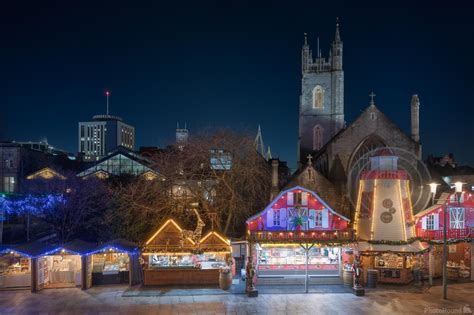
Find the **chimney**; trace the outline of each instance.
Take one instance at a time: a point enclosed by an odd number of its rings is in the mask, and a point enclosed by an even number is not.
[[[412,96],[411,103],[411,135],[412,139],[416,142],[420,142],[419,123],[419,114],[420,102],[418,96],[416,94]]]
[[[270,201],[272,201],[277,195],[279,191],[279,173],[278,175],[279,167],[279,160],[277,159],[273,159],[271,160],[272,170],[272,181],[271,192]]]

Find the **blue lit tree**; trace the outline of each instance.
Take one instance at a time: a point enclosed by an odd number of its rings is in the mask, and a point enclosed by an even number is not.
[[[93,227],[99,226],[101,222],[101,214],[104,213],[109,204],[110,191],[103,181],[96,178],[83,179],[75,176],[72,172],[64,179],[57,178],[45,179],[36,179],[27,181],[22,188],[24,195],[11,198],[7,197],[0,198],[0,205],[8,215],[16,215],[38,219],[47,224],[56,235],[59,241],[65,242],[82,232],[88,232],[93,233]]]

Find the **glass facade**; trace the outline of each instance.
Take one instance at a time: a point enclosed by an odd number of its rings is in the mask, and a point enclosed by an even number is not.
[[[81,177],[89,175],[94,173],[98,171],[104,171],[112,175],[130,174],[131,175],[139,175],[147,171],[152,171],[150,168],[144,165],[121,154],[117,154],[109,158],[82,172],[77,175]]]

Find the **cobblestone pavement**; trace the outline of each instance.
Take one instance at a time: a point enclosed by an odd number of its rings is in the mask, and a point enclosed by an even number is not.
[[[248,298],[244,295],[215,295],[181,296],[133,297],[122,297],[125,287],[107,287],[95,288],[85,291],[77,289],[67,289],[45,290],[33,295],[27,291],[6,291],[0,292],[0,314],[117,314],[227,314],[377,314],[381,315],[396,314],[416,314],[467,313],[471,307],[474,311],[474,283],[465,283],[450,286],[448,293],[450,299],[446,301],[441,300],[441,287],[437,286],[417,293],[394,289],[385,289],[366,292],[366,297],[357,297],[352,294],[344,293],[310,294],[265,294],[255,298]]]

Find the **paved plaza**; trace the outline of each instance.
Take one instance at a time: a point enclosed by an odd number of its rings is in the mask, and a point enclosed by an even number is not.
[[[85,291],[73,289],[44,290],[36,294],[32,294],[27,291],[8,291],[0,292],[0,314],[113,314],[117,313],[126,314],[307,314],[436,314],[470,313],[471,307],[474,311],[474,283],[452,285],[449,289],[450,301],[441,301],[441,287],[437,286],[420,290],[406,290],[401,287],[379,289],[374,291],[368,291],[365,297],[357,297],[350,293],[319,293],[303,294],[299,293],[279,294],[262,294],[256,298],[249,298],[241,294],[212,295],[129,297],[123,296],[128,287],[115,286],[95,288]]]

